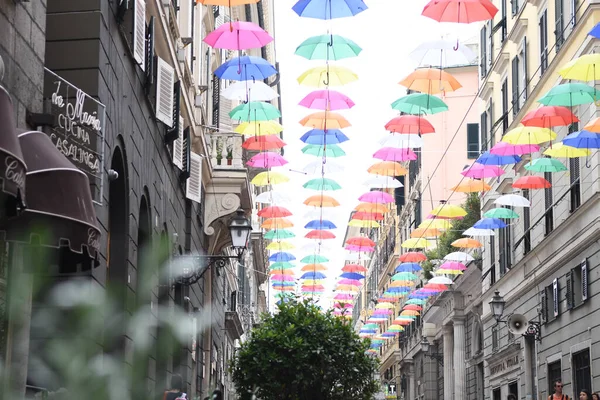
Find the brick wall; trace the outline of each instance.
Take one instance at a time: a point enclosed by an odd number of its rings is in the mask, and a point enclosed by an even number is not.
[[[45,52],[46,9],[47,0],[39,0],[23,3],[16,3],[12,0],[0,0],[0,55],[3,60],[5,67],[4,77],[0,82],[11,94],[15,108],[17,126],[26,128],[25,119],[27,109],[33,112],[42,112],[43,69]]]

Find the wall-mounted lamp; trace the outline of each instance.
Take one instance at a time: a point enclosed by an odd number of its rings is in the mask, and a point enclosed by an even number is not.
[[[492,313],[498,324],[499,323],[506,323],[510,332],[515,335],[521,335],[527,337],[531,337],[541,342],[541,325],[538,321],[528,320],[523,314],[513,314],[506,320],[502,320],[506,302],[497,289],[489,303]]]
[[[433,359],[437,360],[440,365],[443,366],[444,364],[443,360],[444,358],[443,353],[436,353],[431,345],[427,339],[427,338],[428,337],[424,336],[421,342],[421,348],[425,355],[430,358]]]

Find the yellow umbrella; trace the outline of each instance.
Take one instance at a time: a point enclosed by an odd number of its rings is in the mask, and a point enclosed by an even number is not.
[[[265,171],[258,174],[252,179],[251,183],[256,186],[260,186],[275,185],[287,182],[291,179],[284,174],[277,172],[269,171]]]
[[[388,206],[382,204],[374,203],[369,203],[363,202],[354,208],[355,211],[371,213],[379,213],[383,214],[389,212],[390,210]]]
[[[456,192],[467,193],[480,192],[487,191],[491,190],[491,186],[486,183],[482,180],[469,179],[450,189]]]
[[[305,286],[315,286],[320,285],[325,281],[322,279],[314,280],[310,279],[306,279],[301,283]]]
[[[405,330],[401,325],[395,324],[393,324],[389,326],[388,329],[391,330],[391,329],[399,331],[403,331]]]
[[[588,149],[578,148],[567,146],[562,143],[557,143],[552,145],[552,148],[549,148],[544,151],[543,154],[556,158],[572,158],[583,157],[591,155],[591,151]]]
[[[467,213],[464,209],[459,206],[454,205],[446,203],[441,204],[432,210],[430,213],[432,215],[443,218],[456,218],[463,217],[467,215]]]
[[[511,144],[516,145],[539,144],[553,140],[557,137],[556,133],[549,129],[545,128],[530,126],[520,126],[513,129],[507,133],[502,137],[502,141]]]
[[[387,176],[397,176],[406,175],[407,171],[400,163],[391,161],[383,161],[372,165],[368,168],[368,172],[372,174]]]
[[[321,88],[331,86],[341,86],[358,80],[358,76],[353,72],[347,68],[339,66],[334,66],[331,65],[327,66],[322,66],[313,68],[306,71],[297,78],[298,83],[302,85]]]
[[[426,239],[420,238],[412,238],[405,240],[401,245],[401,247],[406,248],[427,248],[429,245]]]
[[[584,81],[595,81],[600,79],[600,54],[585,54],[565,64],[559,71],[559,73],[563,78],[568,79]]]
[[[434,68],[422,68],[414,71],[405,78],[399,84],[408,88],[408,89],[432,95],[444,92],[452,92],[462,87],[455,77],[444,71]]]
[[[413,230],[410,235],[411,238],[430,238],[438,237],[442,233],[439,229],[429,228],[418,228],[414,230]]]
[[[277,134],[283,131],[283,126],[275,121],[251,121],[249,122],[244,122],[239,125],[235,127],[234,132],[247,136],[263,136]]]
[[[391,303],[383,302],[379,303],[374,307],[377,309],[394,309],[395,307],[395,305]]]
[[[400,315],[405,316],[418,316],[421,314],[418,311],[414,310],[403,310],[400,314]]]
[[[272,242],[268,245],[266,247],[267,250],[272,250],[281,251],[294,249],[295,247],[292,243],[284,241],[278,242],[273,241],[275,242]]]
[[[445,219],[438,218],[435,218],[431,219],[427,219],[420,223],[418,227],[419,228],[432,229],[445,230],[450,229],[452,225],[452,221]]]
[[[352,219],[348,224],[348,226],[354,227],[365,228],[378,228],[382,226],[376,221],[370,220],[360,220]]]
[[[479,248],[484,246],[478,241],[474,239],[468,238],[463,238],[455,240],[451,244],[451,246],[461,248]]]
[[[261,225],[262,228],[270,230],[273,229],[292,228],[294,225],[289,219],[285,218],[272,218],[265,220]]]
[[[389,286],[390,287],[408,287],[416,285],[416,283],[412,281],[408,280],[395,280],[397,281],[392,281]]]

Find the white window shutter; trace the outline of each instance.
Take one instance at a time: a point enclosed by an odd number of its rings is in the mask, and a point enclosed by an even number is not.
[[[145,70],[145,61],[146,39],[146,0],[136,0],[135,5],[135,11],[133,31],[133,47],[134,59],[138,64],[142,70]]]
[[[174,94],[173,96],[175,76],[174,69],[165,61],[159,57],[157,57],[158,62],[157,67],[156,103],[156,118],[170,127],[173,127],[173,120]]]
[[[187,180],[186,189],[186,197],[191,200],[200,203],[201,201],[201,191],[202,169],[202,158],[197,154],[192,152],[190,155],[190,176]]]
[[[184,127],[183,129],[184,120],[180,115],[179,120],[179,127],[178,138],[173,141],[173,164],[179,168],[179,169],[183,170],[183,135]]]

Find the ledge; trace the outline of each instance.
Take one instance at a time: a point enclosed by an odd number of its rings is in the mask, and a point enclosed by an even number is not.
[[[227,333],[230,337],[234,340],[240,339],[244,332],[240,318],[238,312],[234,311],[226,311],[225,316],[225,325]]]

